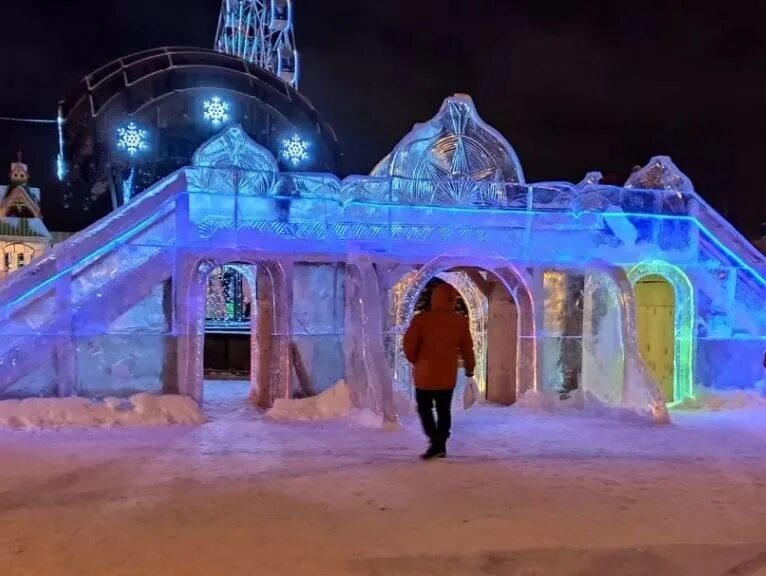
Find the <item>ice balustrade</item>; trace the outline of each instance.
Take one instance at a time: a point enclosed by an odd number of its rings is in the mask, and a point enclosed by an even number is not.
[[[0,329],[4,337],[0,343],[0,364],[3,368],[3,384],[10,385],[46,363],[56,365],[50,370],[56,373],[56,383],[60,393],[69,393],[74,387],[76,367],[76,338],[105,332],[108,318],[116,318],[130,308],[132,302],[146,296],[151,285],[172,274],[172,248],[175,236],[175,197],[179,176],[173,176],[147,195],[142,203],[128,206],[57,246],[17,274],[8,278],[1,288]]]
[[[34,363],[34,350],[61,345],[61,339],[90,337],[109,332],[111,322],[160,283],[178,274],[178,255],[228,254],[229,261],[240,261],[246,252],[252,261],[278,260],[343,261],[351,247],[381,257],[421,264],[439,254],[469,247],[481,255],[488,247],[519,265],[579,266],[596,256],[624,266],[650,259],[664,259],[681,267],[691,276],[707,277],[709,286],[701,281],[701,289],[713,292],[721,279],[726,279],[727,306],[740,307],[751,337],[766,334],[762,304],[764,281],[755,258],[744,259],[751,250],[695,193],[681,193],[669,203],[666,192],[601,186],[525,185],[467,181],[457,188],[473,203],[435,193],[430,200],[419,195],[416,203],[407,197],[412,179],[355,176],[340,182],[333,175],[281,173],[240,168],[184,168],[109,216],[61,244],[23,270],[11,275],[0,285],[0,332],[4,337],[0,349],[0,366],[18,378]]]

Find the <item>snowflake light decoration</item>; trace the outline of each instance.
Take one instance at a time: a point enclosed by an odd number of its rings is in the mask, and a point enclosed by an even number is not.
[[[310,143],[302,139],[298,135],[294,135],[292,138],[283,140],[282,147],[282,156],[294,166],[296,166],[301,162],[309,159],[308,150]]]
[[[127,151],[131,156],[147,148],[147,134],[146,130],[140,129],[135,123],[131,121],[124,127],[118,128],[117,133],[118,136],[117,143],[118,148]]]
[[[203,102],[204,114],[203,113],[204,119],[210,122],[216,128],[227,122],[230,118],[229,113],[229,104],[217,96],[215,96],[210,99]]]

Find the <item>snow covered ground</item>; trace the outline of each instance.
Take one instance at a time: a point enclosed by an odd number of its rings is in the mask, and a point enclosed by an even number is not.
[[[246,404],[247,386],[231,383],[206,386],[208,423],[198,427],[71,429],[38,431],[0,430],[0,563],[2,576],[108,576],[395,575],[646,575],[766,575],[766,409],[675,413],[674,424],[667,426],[519,410],[481,407],[457,414],[449,460],[424,464],[415,458],[424,445],[415,422],[408,418],[397,430],[373,430],[350,421],[284,423],[265,418]]]
[[[21,428],[28,429],[70,426],[82,427],[87,426],[143,426],[192,425],[205,423],[206,418],[196,402],[190,398],[177,395],[156,395],[144,393],[134,395],[128,399],[109,397],[102,400],[94,400],[78,397],[54,398],[34,398],[0,401],[0,427]]]

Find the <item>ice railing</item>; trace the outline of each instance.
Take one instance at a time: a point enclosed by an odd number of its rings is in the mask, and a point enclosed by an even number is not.
[[[675,215],[692,215],[696,213],[694,204],[702,204],[709,212],[714,213],[696,194],[589,184],[584,186],[563,182],[547,182],[523,184],[493,180],[455,179],[423,179],[394,176],[350,176],[341,181],[332,174],[279,172],[239,168],[188,167],[181,170],[186,174],[190,192],[210,193],[218,195],[263,196],[293,198],[299,197],[335,200],[343,204],[353,201],[420,206],[456,206],[479,209],[484,207],[526,210],[530,209],[574,212],[620,210],[633,213]]]
[[[42,256],[0,282],[0,332],[6,335],[26,335],[34,333],[52,322],[62,299],[73,307],[88,300],[95,292],[116,281],[120,272],[149,259],[159,251],[165,250],[174,243],[175,232],[174,211],[176,194],[184,189],[183,180],[175,173],[157,184],[137,201],[124,206],[61,243],[56,245]]]
[[[401,206],[457,207],[478,210],[485,208],[514,211],[589,213],[622,213],[694,218],[715,235],[725,240],[728,249],[759,272],[766,268],[766,258],[696,193],[622,187],[593,184],[577,185],[564,182],[546,182],[521,185],[502,181],[462,179],[419,179],[394,176],[350,176],[342,181],[329,174],[281,173],[239,169],[186,168],[191,192],[208,193],[217,197],[222,190],[229,194],[244,196],[262,196],[336,201],[344,207],[352,203],[368,203]]]
[[[492,209],[494,225],[503,225],[496,218],[504,213],[514,213],[529,220],[528,227],[537,215],[552,213],[578,218],[584,214],[597,215],[613,222],[621,218],[656,217],[667,222],[694,219],[725,243],[727,251],[758,272],[766,259],[731,226],[695,193],[595,185],[575,185],[563,182],[547,182],[523,185],[491,180],[451,179],[431,180],[397,177],[351,176],[342,181],[330,174],[285,173],[234,168],[227,169],[197,167],[183,169],[187,175],[189,196],[193,196],[192,221],[215,230],[217,220],[230,229],[231,219],[314,222],[318,225],[337,223],[340,216],[352,222],[355,215],[364,213],[364,205],[370,205],[370,211],[388,206],[402,209],[423,207],[456,208],[470,211],[475,222],[481,220],[482,209]],[[270,197],[274,205],[270,210],[256,198]],[[418,221],[425,222],[426,217],[438,219],[434,212],[426,211]],[[377,214],[384,216],[392,213],[378,209]]]
[[[697,199],[696,195],[674,193],[672,197],[664,190],[651,190],[595,185],[581,186],[563,182],[520,184],[500,181],[460,179],[432,180],[408,178],[396,176],[384,177],[351,176],[342,181],[337,197],[344,203],[352,200],[382,203],[433,206],[456,206],[480,208],[486,207],[528,210],[544,210],[581,212],[588,211],[603,211],[619,209],[625,212],[672,215],[691,215],[691,204]]]

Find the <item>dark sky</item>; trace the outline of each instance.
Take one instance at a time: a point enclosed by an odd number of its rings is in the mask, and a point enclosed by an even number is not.
[[[301,89],[336,130],[345,153],[346,172],[365,173],[416,123],[432,117],[445,97],[456,92],[471,93],[482,117],[502,132],[515,147],[529,180],[579,180],[587,170],[612,171],[624,179],[633,164],[644,164],[652,154],[669,154],[691,178],[699,192],[749,234],[766,218],[761,180],[764,169],[766,121],[766,33],[766,2],[657,2],[508,0],[295,0],[297,42],[303,60]],[[56,104],[83,75],[121,55],[161,45],[211,46],[217,21],[219,0],[27,0],[4,7],[4,29],[0,39],[0,115],[54,117]],[[33,172],[33,183],[44,187],[46,218],[53,229],[65,229],[72,220],[55,210],[57,190],[53,180],[55,134],[52,129],[0,123],[0,157],[10,158],[22,147]]]

